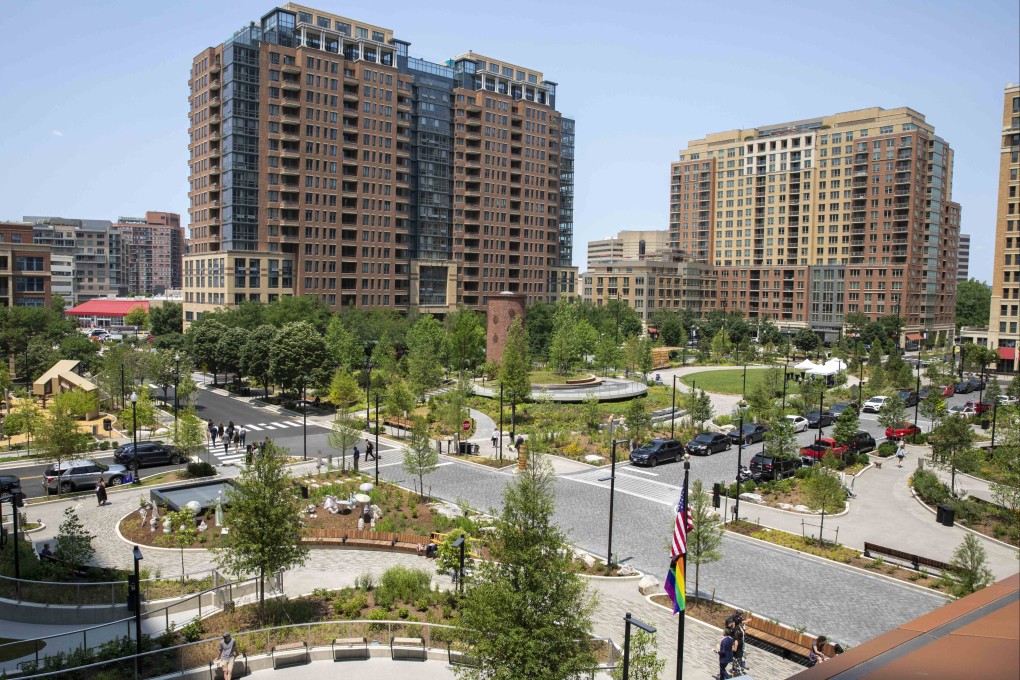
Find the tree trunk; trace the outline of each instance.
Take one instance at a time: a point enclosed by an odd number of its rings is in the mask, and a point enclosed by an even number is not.
[[[264,619],[265,613],[265,567],[260,567],[260,575],[258,587],[259,592],[260,612],[260,618]]]
[[[824,502],[823,505],[821,515],[820,527],[819,536],[819,545],[823,547],[824,516],[825,518]]]
[[[695,606],[697,606],[699,601],[699,581],[700,561],[695,561]]]
[[[951,495],[955,497],[956,496],[955,491],[955,482],[956,468],[955,464],[951,466]]]

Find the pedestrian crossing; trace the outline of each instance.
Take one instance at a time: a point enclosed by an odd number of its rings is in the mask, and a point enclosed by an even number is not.
[[[259,442],[272,437],[274,432],[302,426],[302,422],[297,420],[253,423],[244,423],[247,433],[244,444],[239,443],[236,447],[232,442],[225,449],[221,438],[217,437],[215,444],[207,436],[206,447],[208,455],[216,460],[216,464],[223,465],[231,464],[243,467],[246,455],[246,445]]]

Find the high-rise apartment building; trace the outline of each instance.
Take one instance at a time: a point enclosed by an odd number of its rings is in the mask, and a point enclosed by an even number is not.
[[[572,268],[573,122],[556,111],[556,84],[534,70],[469,52],[439,64],[409,56],[409,43],[394,36],[392,30],[291,3],[273,10],[194,59],[190,79],[190,156],[191,242],[184,269],[185,320],[191,321],[204,311],[249,300],[270,301],[282,295],[313,294],[335,308],[354,306],[445,312],[462,305],[483,310],[488,297],[505,290],[523,294],[531,301],[550,301],[573,292],[577,270]]]
[[[871,318],[898,314],[904,324],[906,340],[953,334],[960,206],[951,201],[953,152],[919,113],[907,108],[871,108],[806,120],[712,134],[689,143],[671,166],[670,227],[673,248],[717,267],[719,307],[744,311],[750,318],[771,319],[782,328],[809,327],[834,337],[849,312],[860,312]]]
[[[50,255],[51,249],[47,246],[34,243],[32,224],[3,222],[0,226],[0,307],[27,306],[37,307],[48,306],[51,301],[51,268]]]
[[[180,224],[180,216],[173,213],[148,211],[145,218],[120,217],[113,227],[120,233],[123,285],[129,294],[146,295],[158,295],[168,290],[180,290],[182,283],[182,270],[184,243],[184,231]]]
[[[1020,84],[1010,84],[1005,87],[1002,119],[995,243],[989,325],[983,328],[967,327],[960,330],[963,340],[998,350],[1000,358],[998,366],[1000,371],[1011,372],[1018,370],[1017,349],[1020,344],[1020,176]]]
[[[957,283],[969,280],[969,267],[971,238],[970,234],[961,233],[959,237],[959,246],[957,258]]]
[[[623,258],[630,259],[639,259],[647,257],[656,257],[663,254],[671,254],[670,235],[669,230],[624,230],[619,232],[614,236],[588,242],[587,251],[587,265],[589,269],[599,264]]]
[[[41,216],[24,216],[24,221],[34,224],[34,239],[36,243],[50,246],[55,257],[61,263],[60,291],[65,290],[68,265],[72,267],[71,280],[72,297],[64,299],[70,304],[77,304],[89,299],[118,295],[126,293],[122,280],[122,259],[121,236],[109,220],[75,219]]]

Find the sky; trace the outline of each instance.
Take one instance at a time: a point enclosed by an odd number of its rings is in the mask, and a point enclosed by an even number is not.
[[[411,55],[439,61],[470,51],[536,69],[558,84],[558,110],[577,118],[574,264],[584,269],[587,242],[626,229],[668,229],[668,167],[687,142],[713,132],[772,124],[874,106],[916,109],[955,150],[953,199],[962,205],[962,231],[972,234],[971,274],[978,279],[991,280],[1003,85],[1020,81],[1020,4],[1015,0],[865,0],[848,4],[794,0],[767,2],[553,2],[533,0],[458,6],[441,3],[307,1],[313,7],[392,29],[396,37],[411,42]],[[188,73],[192,57],[273,8],[269,2],[188,0],[162,3],[131,0],[43,2],[0,2],[0,24],[8,27],[0,44],[0,118],[7,132],[0,136],[0,220],[42,215],[102,219],[141,215],[147,210],[178,212],[187,223]]]

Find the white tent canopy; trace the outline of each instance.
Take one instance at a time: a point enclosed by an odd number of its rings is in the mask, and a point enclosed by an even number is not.
[[[807,359],[793,367],[795,370],[804,371],[808,371],[820,368],[820,366],[814,363]]]
[[[812,375],[828,377],[836,374],[846,369],[846,363],[837,358],[833,358],[821,366],[817,366],[807,371],[807,375]]]

